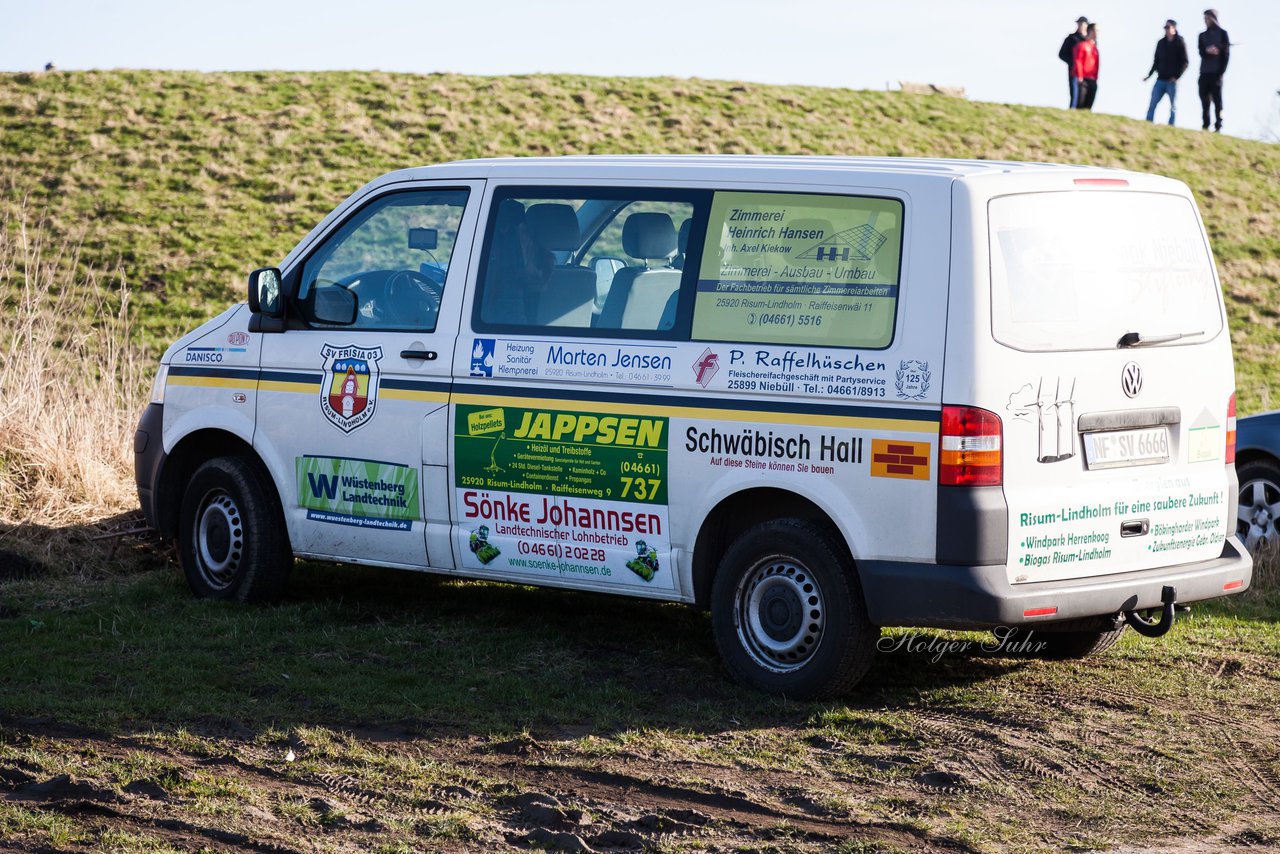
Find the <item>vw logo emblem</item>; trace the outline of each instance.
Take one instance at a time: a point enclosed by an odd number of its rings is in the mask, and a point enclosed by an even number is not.
[[[1143,380],[1141,368],[1136,362],[1130,361],[1122,369],[1121,383],[1124,393],[1130,398],[1136,397],[1140,392],[1142,388]]]

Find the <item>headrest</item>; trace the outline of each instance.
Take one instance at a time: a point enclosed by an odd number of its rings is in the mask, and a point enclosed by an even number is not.
[[[526,216],[524,206],[519,202],[513,199],[505,199],[499,202],[495,222],[495,228],[502,230],[514,230],[525,221]]]
[[[641,212],[631,214],[624,224],[622,236],[623,250],[632,257],[642,259],[670,258],[677,250],[677,232],[669,214],[654,212]]]
[[[691,218],[686,218],[681,224],[678,233],[678,250],[680,254],[687,254],[688,243],[691,230]]]
[[[531,205],[526,212],[526,222],[534,237],[543,248],[555,251],[577,249],[581,240],[580,230],[574,209],[571,205],[559,203],[542,203]]]

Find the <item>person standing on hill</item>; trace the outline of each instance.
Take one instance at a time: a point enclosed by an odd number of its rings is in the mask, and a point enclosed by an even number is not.
[[[1146,118],[1147,122],[1154,122],[1154,117],[1157,106],[1166,93],[1169,97],[1170,109],[1168,125],[1175,125],[1177,82],[1190,64],[1184,39],[1178,34],[1176,21],[1169,19],[1164,26],[1164,36],[1157,42],[1152,66],[1144,80],[1149,80],[1153,73],[1158,76],[1153,88],[1149,107]]]
[[[1199,35],[1198,46],[1201,63],[1199,81],[1199,93],[1202,106],[1202,128],[1207,131],[1210,120],[1210,102],[1214,106],[1216,115],[1214,127],[1215,132],[1221,132],[1223,103],[1222,94],[1223,76],[1226,70],[1229,58],[1229,38],[1227,32],[1219,26],[1217,9],[1207,9],[1204,13],[1206,30]]]
[[[1097,23],[1090,23],[1087,28],[1086,38],[1075,46],[1072,67],[1072,71],[1077,80],[1078,92],[1076,108],[1086,110],[1092,110],[1097,91],[1100,61],[1097,45]]]
[[[1060,48],[1059,57],[1067,66],[1069,90],[1069,108],[1076,108],[1078,95],[1077,79],[1073,72],[1074,50],[1077,44],[1085,39],[1088,22],[1087,17],[1081,16],[1076,21],[1077,29],[1065,38]]]

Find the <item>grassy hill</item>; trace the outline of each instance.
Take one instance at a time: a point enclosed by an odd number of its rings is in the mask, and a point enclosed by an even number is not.
[[[910,95],[695,81],[557,77],[483,78],[365,74],[107,72],[0,76],[0,539],[0,841],[28,851],[385,851],[526,849],[700,851],[1086,851],[1136,844],[1194,850],[1280,846],[1280,733],[1274,695],[1280,678],[1277,561],[1262,565],[1248,594],[1186,614],[1162,642],[1127,637],[1109,656],[1058,663],[983,647],[989,635],[894,632],[858,694],[821,706],[762,696],[727,681],[704,614],[671,605],[300,561],[284,603],[256,609],[191,599],[169,551],[106,540],[137,520],[129,440],[159,348],[240,296],[247,269],[278,260],[334,203],[375,174],[402,166],[484,155],[628,152],[785,152],[1015,158],[1115,165],[1179,176],[1195,189],[1215,243],[1231,312],[1243,412],[1268,403],[1280,288],[1280,147],[1108,117]]]
[[[1183,179],[1194,189],[1209,226],[1228,298],[1237,352],[1241,411],[1249,412],[1272,403],[1270,362],[1280,348],[1276,309],[1280,291],[1280,146],[1092,114],[968,102],[939,96],[690,80],[544,76],[491,78],[370,73],[201,73],[114,71],[0,75],[0,205],[8,230],[43,219],[46,244],[79,245],[78,265],[110,283],[122,273],[136,299],[141,341],[149,351],[238,298],[248,269],[276,261],[348,192],[385,170],[453,159],[500,155],[654,152],[783,153],[932,156],[1088,163],[1157,172]]]

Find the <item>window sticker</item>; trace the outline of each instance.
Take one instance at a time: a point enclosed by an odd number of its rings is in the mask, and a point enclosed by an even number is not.
[[[455,442],[461,548],[464,566],[539,576],[588,579],[616,585],[674,588],[670,552],[667,494],[668,418],[579,412],[508,406],[476,406],[461,404],[456,407]]]
[[[891,343],[901,268],[903,204],[895,199],[793,194],[716,192],[700,267],[692,337],[703,340],[882,348]]]

